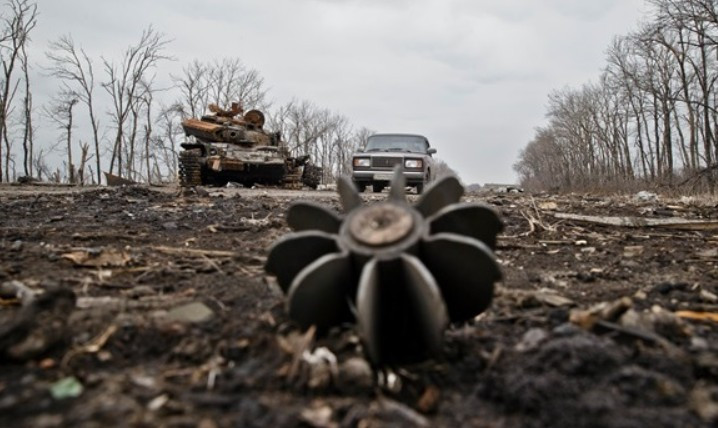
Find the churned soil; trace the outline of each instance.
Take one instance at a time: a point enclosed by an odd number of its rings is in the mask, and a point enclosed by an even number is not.
[[[350,325],[317,337],[294,326],[285,312],[283,293],[263,269],[270,245],[289,231],[284,216],[291,201],[306,198],[340,210],[336,193],[263,189],[230,189],[155,187],[88,188],[4,185],[0,193],[0,426],[154,426],[181,427],[266,426],[369,427],[382,426],[573,427],[710,427],[718,422],[718,203],[710,198],[666,198],[649,194],[638,196],[471,194],[464,201],[486,203],[497,209],[506,224],[495,251],[504,275],[490,309],[471,322],[446,330],[442,355],[418,365],[372,368],[363,357],[360,340]],[[368,204],[386,196],[367,193]]]

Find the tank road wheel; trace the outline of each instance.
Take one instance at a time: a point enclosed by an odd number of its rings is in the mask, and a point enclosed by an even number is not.
[[[180,185],[183,187],[189,187],[202,185],[201,165],[199,160],[201,153],[199,149],[192,149],[190,150],[185,150],[180,152],[179,157],[179,175]]]
[[[321,182],[323,171],[322,167],[316,166],[312,164],[308,163],[303,166],[303,171],[301,180],[303,184],[311,188],[316,190],[318,186]]]

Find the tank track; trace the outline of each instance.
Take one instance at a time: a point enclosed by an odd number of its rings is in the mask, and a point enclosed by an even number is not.
[[[318,186],[321,182],[322,175],[323,173],[323,169],[310,163],[306,163],[303,168],[304,168],[301,180],[303,184],[311,188],[316,190]]]
[[[203,184],[202,182],[201,165],[199,159],[201,154],[199,150],[195,149],[184,150],[179,153],[179,179],[181,187],[188,187],[199,186]]]

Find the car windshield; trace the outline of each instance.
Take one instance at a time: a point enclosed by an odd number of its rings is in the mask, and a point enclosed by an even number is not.
[[[406,135],[376,135],[369,138],[365,151],[405,151],[421,153],[426,153],[428,146],[427,142],[423,137]]]

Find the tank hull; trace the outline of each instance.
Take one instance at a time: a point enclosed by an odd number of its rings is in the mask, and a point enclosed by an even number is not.
[[[268,133],[263,130],[264,115],[256,110],[252,110],[240,118],[228,117],[226,112],[220,110],[218,114],[197,119],[187,119],[181,124],[190,141],[182,144],[183,149],[179,155],[179,179],[182,186],[214,185],[222,186],[230,182],[251,186],[258,184],[297,188],[304,186],[316,188],[321,180],[321,169],[310,163],[309,156],[291,157],[286,143],[282,142],[279,133]]]

